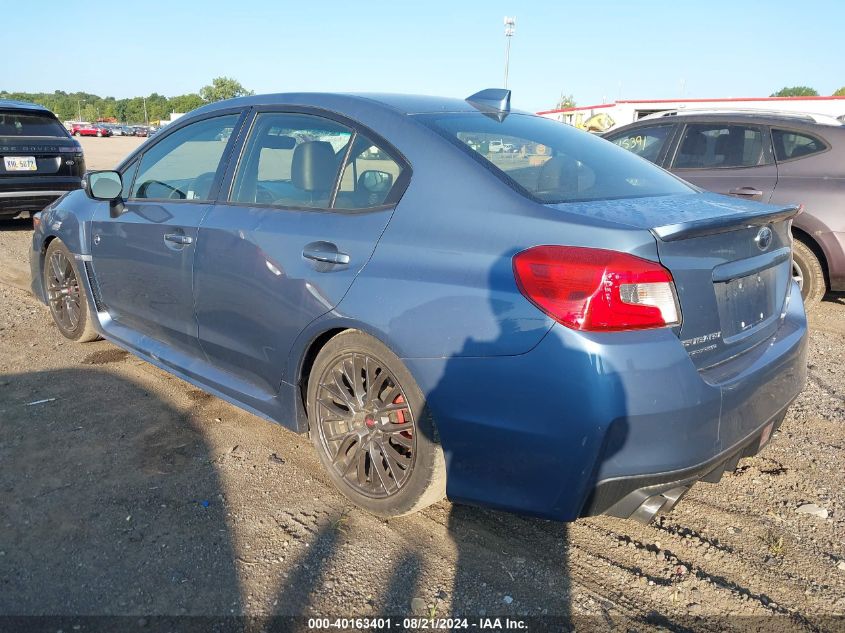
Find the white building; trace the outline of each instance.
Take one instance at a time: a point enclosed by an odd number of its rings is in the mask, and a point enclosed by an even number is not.
[[[703,99],[653,100],[622,100],[607,104],[577,107],[538,112],[539,115],[595,132],[603,132],[613,128],[631,123],[646,116],[671,110],[715,110],[805,113],[830,116],[838,118],[845,116],[845,96],[816,96],[814,97],[779,97]]]

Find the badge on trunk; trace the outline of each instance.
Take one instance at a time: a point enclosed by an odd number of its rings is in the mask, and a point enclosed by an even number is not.
[[[761,251],[766,251],[771,244],[773,235],[772,230],[767,226],[763,226],[758,232],[754,240]]]

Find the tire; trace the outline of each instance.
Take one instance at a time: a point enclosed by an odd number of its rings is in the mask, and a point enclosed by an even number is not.
[[[78,137],[82,135],[81,134],[78,130],[74,132],[74,136]]]
[[[97,137],[101,137],[104,135],[100,132],[97,132],[96,135]]]
[[[349,330],[331,339],[318,354],[311,369],[306,398],[311,438],[323,466],[337,489],[355,504],[377,516],[394,517],[415,513],[445,497],[446,481],[445,460],[434,422],[419,388],[399,358],[380,342],[364,333]],[[351,379],[357,375],[362,379],[353,388]]]
[[[90,320],[87,299],[84,288],[79,282],[81,277],[78,265],[73,255],[59,239],[53,239],[46,252],[42,274],[45,294],[48,298],[48,306],[54,322],[64,337],[79,342],[88,342],[100,338]]]
[[[806,311],[811,309],[820,302],[827,290],[823,268],[818,258],[811,248],[802,241],[795,239],[793,243],[793,277],[798,281]]]

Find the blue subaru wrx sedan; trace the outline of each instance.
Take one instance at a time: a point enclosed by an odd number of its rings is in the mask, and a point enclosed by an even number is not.
[[[292,94],[244,97],[201,107],[144,143],[114,171],[89,172],[84,187],[57,200],[38,217],[31,254],[34,292],[47,304],[62,335],[81,342],[100,337],[254,414],[309,435],[331,479],[343,494],[375,515],[394,516],[416,511],[442,498],[562,520],[603,513],[645,521],[672,508],[695,481],[714,482],[766,443],[805,384],[807,328],[800,293],[790,274],[793,207],[775,207],[702,192],[621,148],[577,129],[510,109],[510,92],[492,89],[463,100],[394,95]]]

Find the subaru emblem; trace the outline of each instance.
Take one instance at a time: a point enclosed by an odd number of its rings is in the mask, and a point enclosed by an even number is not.
[[[761,251],[767,250],[771,244],[773,235],[772,230],[767,226],[763,226],[758,232],[754,240]]]

